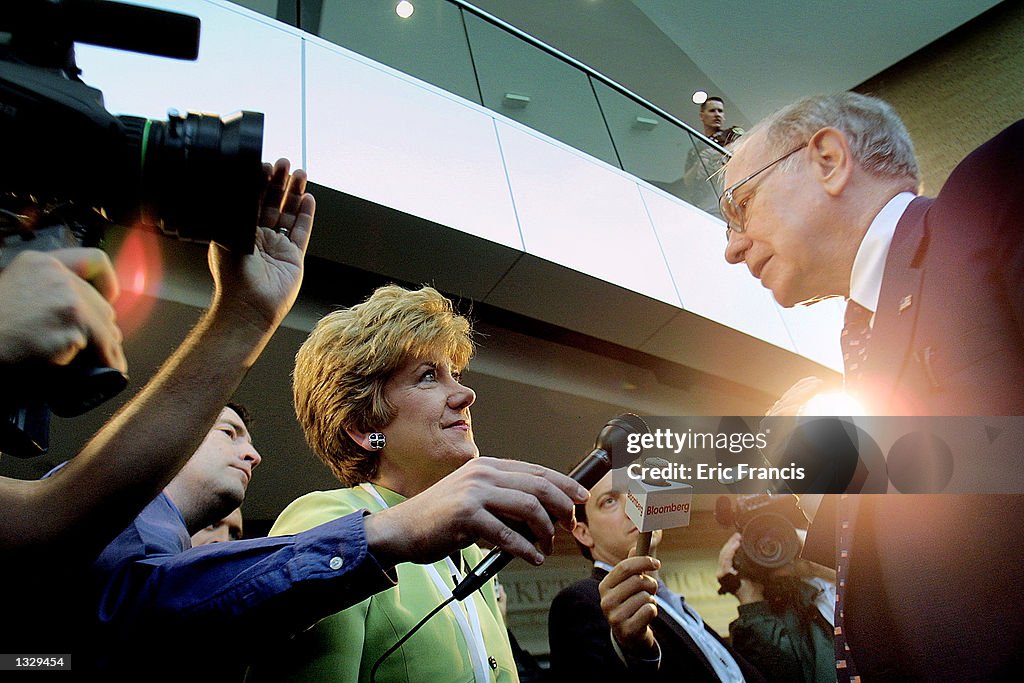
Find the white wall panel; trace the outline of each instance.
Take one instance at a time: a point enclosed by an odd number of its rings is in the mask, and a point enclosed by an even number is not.
[[[700,315],[837,369],[842,367],[835,339],[841,326],[842,304],[826,302],[808,309],[782,310],[743,267],[726,265],[723,258],[724,238],[721,222],[601,161],[471,102],[313,36],[223,0],[151,0],[142,4],[193,14],[203,20],[199,61],[185,62],[81,45],[76,49],[86,82],[103,90],[110,111],[164,119],[169,107],[226,114],[242,108],[266,112],[264,159],[288,156],[299,166],[304,149],[310,178],[324,185],[528,253]]]
[[[817,303],[810,307],[778,308],[794,342],[798,353],[817,362],[840,372],[843,370],[842,353],[840,348],[839,339],[843,326],[845,303],[840,297]]]
[[[523,249],[492,118],[484,109],[347,51],[312,39],[307,44],[306,60],[307,90],[307,150],[310,175],[330,187],[517,249]]]
[[[664,302],[679,306],[679,300],[634,179],[588,156],[514,124],[498,121],[498,131],[527,252]]]
[[[795,349],[770,293],[761,287],[745,267],[729,265],[724,259],[725,238],[723,223],[687,203],[643,186],[642,196],[649,212],[677,287],[684,309],[790,350]]]
[[[264,158],[271,161],[282,156],[290,158],[295,166],[301,165],[301,39],[298,31],[278,24],[244,8],[194,0],[137,3],[201,17],[200,58],[196,61],[183,61],[85,45],[76,45],[78,63],[88,84],[103,91],[107,108],[113,112],[165,120],[169,107],[184,111],[201,111],[223,115],[239,110],[251,110],[265,113]]]

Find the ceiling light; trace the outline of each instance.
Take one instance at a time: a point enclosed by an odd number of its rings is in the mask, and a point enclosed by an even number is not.
[[[409,0],[402,0],[397,3],[395,10],[398,16],[404,19],[409,18],[413,13],[415,8]]]
[[[705,91],[699,90],[693,93],[692,100],[694,104],[702,105],[708,98],[708,95]]]

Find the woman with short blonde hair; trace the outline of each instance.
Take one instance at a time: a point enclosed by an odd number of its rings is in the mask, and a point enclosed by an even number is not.
[[[476,393],[461,383],[461,373],[474,353],[470,324],[443,295],[428,286],[414,291],[392,285],[380,288],[362,304],[324,316],[296,355],[293,388],[296,412],[311,447],[347,488],[311,493],[292,503],[279,517],[270,534],[297,533],[362,509],[378,512],[416,495],[480,455],[474,440],[470,410]],[[475,545],[431,565],[398,564],[398,586],[327,618],[288,644],[288,652],[275,656],[259,674],[275,680],[293,678],[340,681],[369,681],[375,664],[380,663],[376,681],[506,682],[518,680],[505,626],[497,607],[493,579],[463,602],[454,602],[429,620],[421,630],[385,660],[383,654],[435,607],[447,599],[463,574],[482,559],[482,550]]]

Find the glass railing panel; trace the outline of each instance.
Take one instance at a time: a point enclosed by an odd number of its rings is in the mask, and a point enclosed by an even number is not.
[[[304,0],[301,5],[300,28],[367,57],[478,103],[480,99],[460,10],[446,0],[416,0],[414,13],[407,18],[398,17],[395,10],[396,3],[382,0]]]
[[[722,155],[699,138],[595,79],[593,84],[624,170],[714,215],[718,215],[716,188],[720,174],[712,175],[722,167]]]
[[[684,191],[680,196],[686,201],[712,215],[722,218],[719,203],[719,197],[723,189],[723,168],[728,158],[717,149],[708,144],[703,137],[695,134],[689,134],[690,148],[687,152],[683,179]]]
[[[611,164],[620,166],[587,75],[572,66],[467,12],[464,16],[484,105],[489,108]]]
[[[243,0],[237,3],[300,28],[480,104],[623,169],[717,217],[723,155],[699,136],[660,115],[571,64],[446,0],[415,0],[413,15],[403,19],[396,14],[394,2],[380,0]]]

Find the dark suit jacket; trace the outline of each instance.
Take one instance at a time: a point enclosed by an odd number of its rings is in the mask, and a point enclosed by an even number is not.
[[[887,259],[862,382],[855,387],[879,415],[1024,415],[1024,122],[1018,122],[968,156],[953,172],[936,199],[914,199],[897,226]],[[1024,592],[1020,568],[1024,555],[1024,495],[863,495],[854,501],[855,525],[847,588],[846,627],[856,666],[866,680],[991,680],[1020,672],[1024,650]]]
[[[886,263],[879,302],[864,369],[864,389],[889,415],[1024,415],[1024,141],[1024,121],[1019,122],[970,154],[952,173],[936,199],[917,198],[898,224]]]
[[[614,651],[611,640],[610,627],[601,610],[598,585],[607,573],[596,567],[592,575],[565,588],[553,600],[549,616],[549,640],[551,651],[551,674],[554,681],[579,681],[583,683],[621,682],[636,679],[637,672],[630,673]],[[718,678],[710,664],[689,635],[669,617],[660,612],[652,627],[661,649],[662,659],[657,675],[643,680],[673,682],[688,681],[718,683]],[[734,651],[712,630],[705,625],[708,632],[725,645],[739,665],[748,683],[764,680],[760,674]]]

